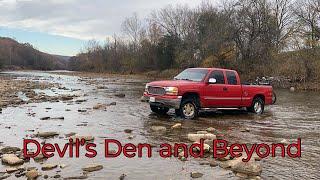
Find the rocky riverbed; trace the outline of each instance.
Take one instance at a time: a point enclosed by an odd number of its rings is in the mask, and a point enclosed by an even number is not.
[[[284,179],[304,179],[319,178],[319,157],[320,144],[318,138],[320,134],[319,103],[320,97],[315,93],[291,93],[287,91],[277,91],[278,97],[278,104],[267,108],[264,115],[258,116],[241,111],[209,112],[202,113],[199,119],[195,121],[186,121],[175,116],[173,110],[166,116],[158,116],[150,112],[148,105],[140,101],[144,86],[149,79],[134,76],[104,75],[63,72],[8,72],[0,75],[0,103],[2,110],[0,116],[0,152],[2,164],[0,168],[0,179],[28,178],[33,179],[106,179],[152,179],[189,179],[193,178],[208,179],[271,179],[275,178]],[[212,139],[224,139],[232,143],[241,143],[249,146],[255,143],[286,143],[294,142],[301,137],[303,150],[301,159],[295,159],[278,157],[261,159],[255,155],[249,162],[245,163],[239,158],[228,157],[217,159],[212,159]],[[41,155],[33,158],[23,158],[22,141],[30,138],[39,141],[42,145],[46,143],[58,143],[61,147],[71,139],[83,138],[88,143],[93,142],[97,144],[96,151],[98,152],[96,158],[86,158],[84,154],[80,154],[81,158],[60,157],[56,156],[48,159]],[[104,158],[104,139],[116,139],[122,143],[148,143],[152,145],[153,157],[141,157],[128,158],[123,156],[115,158]],[[160,144],[165,143],[173,144],[178,143],[184,143],[191,145],[200,138],[206,139],[204,147],[206,157],[202,158],[185,157],[183,152],[179,151],[178,157],[164,158],[159,156]],[[36,147],[31,147],[29,151],[35,151]],[[116,151],[114,146],[110,151]],[[194,148],[195,153],[200,149]]]

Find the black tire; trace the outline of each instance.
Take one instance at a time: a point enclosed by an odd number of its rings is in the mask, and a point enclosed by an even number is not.
[[[253,101],[251,107],[248,107],[248,111],[249,111],[256,114],[263,114],[264,110],[264,108],[265,104],[262,98],[258,97],[255,97]]]
[[[156,106],[154,105],[150,105],[150,109],[155,113],[157,114],[164,115],[169,111],[169,108],[165,107]]]
[[[196,119],[198,117],[199,109],[199,103],[197,99],[198,98],[192,97],[188,97],[183,99],[180,105],[180,114],[182,118],[189,119]]]
[[[175,109],[175,112],[176,116],[181,116],[181,112],[180,109]]]

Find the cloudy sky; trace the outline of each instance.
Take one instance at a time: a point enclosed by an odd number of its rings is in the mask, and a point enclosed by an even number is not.
[[[166,6],[170,4],[186,4],[190,7],[198,6],[203,0],[0,0],[0,36],[6,36],[13,37],[20,42],[29,42],[39,49],[43,51],[55,54],[70,55],[75,55],[88,40],[93,39],[103,41],[106,37],[111,36],[115,33],[120,34],[121,24],[125,17],[130,17],[133,13],[137,13],[140,18],[145,18],[152,11]],[[210,0],[214,3],[215,0]]]

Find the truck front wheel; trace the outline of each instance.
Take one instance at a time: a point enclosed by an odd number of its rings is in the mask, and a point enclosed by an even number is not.
[[[187,99],[183,99],[180,106],[180,111],[179,115],[180,114],[182,118],[189,119],[194,119],[198,117],[198,108],[196,104],[198,103],[196,102],[195,98],[185,98]]]
[[[157,114],[164,115],[169,111],[169,108],[165,107],[156,106],[154,105],[150,105],[150,109],[155,113]]]
[[[258,97],[254,98],[254,99],[252,103],[252,106],[248,108],[249,111],[254,113],[257,114],[262,114],[264,111],[264,102],[262,98]]]

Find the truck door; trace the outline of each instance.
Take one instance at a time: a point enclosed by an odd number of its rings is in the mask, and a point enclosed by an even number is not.
[[[226,86],[225,101],[225,105],[228,107],[239,107],[241,106],[242,98],[242,88],[240,82],[240,80],[235,71],[225,71],[227,80]]]
[[[206,103],[205,107],[223,107],[226,105],[224,100],[225,98],[225,91],[226,89],[225,78],[224,74],[222,70],[213,70],[209,76],[209,80],[211,78],[215,78],[217,82],[213,83],[207,83],[206,87],[204,89],[204,99]]]

